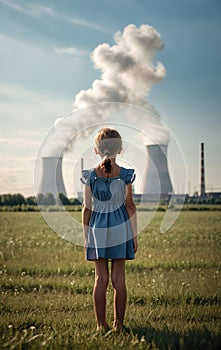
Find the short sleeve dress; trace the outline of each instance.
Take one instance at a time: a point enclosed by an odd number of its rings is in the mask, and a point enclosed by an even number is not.
[[[92,194],[93,204],[92,214],[90,218],[87,243],[86,248],[86,260],[95,260],[100,258],[113,259],[134,259],[133,242],[133,237],[129,217],[125,206],[126,194],[126,186],[134,181],[135,177],[134,169],[128,169],[121,167],[119,177],[108,178],[97,176],[95,169],[83,170],[81,180],[83,184],[90,186]]]

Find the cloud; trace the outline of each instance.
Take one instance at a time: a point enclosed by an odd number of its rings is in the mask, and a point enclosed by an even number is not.
[[[110,45],[106,43],[97,46],[91,54],[91,59],[95,68],[101,70],[101,78],[94,81],[91,88],[79,92],[75,96],[73,105],[74,109],[73,113],[69,115],[69,118],[61,118],[54,124],[53,131],[50,135],[47,143],[43,144],[42,155],[47,156],[59,155],[64,151],[71,149],[71,142],[74,142],[73,135],[81,134],[86,137],[92,132],[97,122],[107,122],[118,108],[120,113],[120,107],[119,102],[123,104],[134,105],[141,107],[145,107],[145,111],[138,114],[136,111],[133,116],[127,116],[127,122],[130,120],[133,125],[141,130],[148,131],[149,139],[144,141],[153,143],[163,139],[167,144],[169,138],[168,129],[165,128],[158,117],[152,117],[151,112],[156,112],[154,107],[149,104],[147,100],[149,93],[153,86],[164,78],[166,70],[162,63],[158,62],[154,65],[153,61],[158,51],[163,48],[160,35],[153,27],[144,24],[137,28],[133,23],[124,28],[123,32],[118,32],[114,35],[115,45]],[[75,54],[75,49],[70,48],[60,51],[64,53]],[[94,109],[85,107],[95,106]],[[150,111],[148,118],[147,111]]]
[[[34,16],[48,15],[52,16],[55,14],[53,9],[52,8],[34,4],[32,3],[28,3],[24,5],[26,6],[19,5],[16,3],[10,0],[0,0],[1,3],[10,8],[16,11],[23,13],[27,15]]]
[[[74,107],[79,108],[84,107],[90,104],[104,102],[121,102],[135,104],[142,106],[148,105],[146,99],[153,85],[165,78],[166,70],[162,63],[158,62],[153,66],[153,60],[158,50],[162,49],[163,45],[161,41],[160,34],[152,27],[148,25],[141,25],[140,27],[130,24],[124,28],[123,32],[117,32],[114,36],[116,44],[112,46],[106,43],[97,46],[90,56],[95,68],[101,70],[101,78],[94,81],[91,88],[87,90],[82,90],[75,96]]]
[[[17,51],[17,53],[22,51],[23,53],[25,50],[26,54],[25,56],[28,60],[28,55],[27,50],[32,53],[35,54],[41,53],[42,51],[43,50],[39,47],[32,45],[34,44],[27,43],[21,40],[17,40],[12,37],[9,36],[4,34],[0,34],[0,42],[2,43],[1,47],[1,51],[5,50],[7,53],[10,49],[15,51]]]
[[[94,23],[90,22],[86,20],[67,17],[63,17],[65,18],[70,22],[76,25],[82,26],[97,30],[104,32],[105,31],[104,28]]]
[[[25,142],[32,142],[32,149],[36,153],[37,149],[48,128],[50,127],[56,117],[63,116],[69,112],[71,104],[69,100],[64,98],[24,88],[23,87],[6,84],[0,84],[0,109],[1,127],[0,134],[3,139],[11,144],[14,141],[9,139],[16,137],[16,144],[18,144],[19,138],[24,138]],[[4,150],[4,152],[7,152],[6,146]],[[33,140],[37,140],[36,144]]]
[[[33,164],[24,163],[25,167],[26,168],[11,168],[10,166],[6,167],[1,170],[0,179],[0,194],[13,193],[21,193],[26,196],[32,195],[34,194],[33,175]]]
[[[33,172],[36,155],[45,134],[56,116],[62,115],[70,110],[70,101],[51,95],[13,85],[0,83],[0,117],[1,121],[0,140],[0,161],[1,165],[0,184],[0,193],[15,193],[20,192],[26,195],[34,194],[33,176]]]
[[[74,47],[63,48],[59,48],[55,47],[54,49],[57,54],[65,54],[75,56],[73,57],[79,56],[83,56],[88,55],[88,52],[86,50],[82,50]]]
[[[15,138],[9,137],[0,137],[0,145],[11,146],[18,148],[26,148],[27,146],[27,140],[23,138],[13,137]],[[39,141],[31,139],[29,139],[28,144],[30,146],[35,146],[39,145]]]
[[[27,196],[34,194],[33,173],[35,162],[36,157],[34,156],[36,152],[34,152],[34,155],[25,155],[12,144],[13,148],[11,146],[11,151],[10,155],[2,152],[2,143],[1,148],[0,161],[1,165],[0,180],[0,194],[11,193],[21,193]],[[26,147],[29,151],[32,150],[31,146],[28,141],[32,142],[30,138],[29,140],[22,140],[26,142]],[[6,147],[10,147],[10,145]],[[12,143],[13,142],[11,138]]]
[[[1,115],[4,115],[4,111],[11,111],[13,115],[19,114],[20,116],[24,115],[22,108],[26,106],[28,110],[29,106],[33,114],[38,113],[44,112],[44,114],[48,114],[48,112],[57,114],[58,112],[67,110],[67,107],[69,104],[68,100],[62,98],[58,98],[55,96],[43,93],[26,88],[16,85],[0,83],[0,95],[1,111]],[[27,116],[30,117],[30,114]],[[37,107],[37,109],[34,108]]]
[[[20,3],[18,6],[18,4],[10,0],[0,0],[0,3],[10,8],[15,11],[28,15],[28,16],[39,17],[46,15],[52,17],[64,20],[72,24],[79,26],[85,27],[104,32],[107,30],[103,27],[102,27],[97,24],[81,18],[76,18],[70,17],[55,11],[53,8],[35,4],[33,3],[27,3],[22,6]]]

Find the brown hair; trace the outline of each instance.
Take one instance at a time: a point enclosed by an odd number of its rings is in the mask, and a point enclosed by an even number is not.
[[[122,141],[121,136],[117,130],[109,128],[102,128],[97,134],[95,138],[95,142],[96,148],[100,153],[102,156],[106,156],[106,157],[101,164],[101,167],[104,168],[105,172],[107,173],[111,173],[111,167],[112,169],[111,161],[110,157],[115,157],[117,153],[121,151],[122,145]]]

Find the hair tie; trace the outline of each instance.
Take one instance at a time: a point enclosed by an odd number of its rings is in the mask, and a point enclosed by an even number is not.
[[[105,154],[103,158],[102,157],[102,161],[104,161],[109,158],[109,155]]]

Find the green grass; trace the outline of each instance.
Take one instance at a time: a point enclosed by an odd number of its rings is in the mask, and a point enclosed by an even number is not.
[[[96,324],[94,314],[92,296],[94,268],[93,262],[85,262],[83,248],[72,244],[62,239],[47,226],[39,212],[0,212],[0,263],[1,292],[0,313],[0,349],[142,349],[187,349],[221,349],[221,285],[220,281],[221,233],[221,215],[219,211],[183,211],[176,222],[166,234],[159,233],[160,224],[165,213],[157,212],[150,225],[138,236],[139,248],[136,259],[126,263],[128,297],[125,323],[128,328],[127,333],[103,335],[96,334]],[[113,291],[110,283],[108,288],[107,301],[107,311],[109,324],[113,323]],[[80,212],[70,214],[80,221]]]

